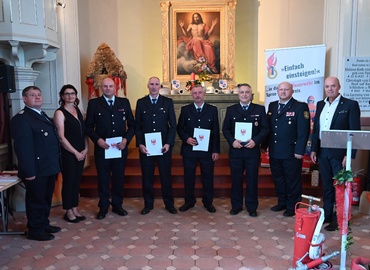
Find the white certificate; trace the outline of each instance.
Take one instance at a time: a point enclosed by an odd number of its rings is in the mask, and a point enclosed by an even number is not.
[[[206,129],[196,128],[194,128],[194,138],[197,140],[198,144],[198,145],[193,146],[193,151],[208,151],[210,138],[210,130]]]
[[[235,125],[235,139],[245,142],[250,139],[251,139],[252,135],[252,123],[242,122],[236,122]]]
[[[118,149],[117,146],[112,146],[113,144],[117,144],[121,142],[122,141],[122,137],[113,137],[111,138],[106,138],[106,143],[109,144],[110,147],[109,148],[105,150],[105,159],[121,158],[122,156],[121,150]]]
[[[162,150],[162,144],[161,133],[159,132],[154,132],[152,133],[146,133],[144,134],[145,138],[145,145],[148,152],[147,156],[152,156],[163,155]]]

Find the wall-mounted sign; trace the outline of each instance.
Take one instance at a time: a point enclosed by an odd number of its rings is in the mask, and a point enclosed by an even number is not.
[[[370,111],[370,57],[346,57],[345,62],[344,79],[343,79],[341,91],[342,95],[348,98],[358,101],[361,111]]]

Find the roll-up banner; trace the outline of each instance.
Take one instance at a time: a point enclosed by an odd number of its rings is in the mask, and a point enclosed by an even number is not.
[[[269,103],[278,99],[277,88],[280,83],[286,81],[292,83],[294,92],[293,97],[296,99],[307,103],[310,111],[311,123],[311,131],[312,133],[313,122],[315,115],[317,102],[323,98],[325,63],[326,45],[316,45],[310,46],[270,49],[265,50],[266,67],[265,72],[265,106],[267,111]],[[307,145],[303,165],[303,170],[309,170],[311,163],[309,156],[311,143],[311,133]],[[269,166],[268,154],[262,154],[262,166]]]

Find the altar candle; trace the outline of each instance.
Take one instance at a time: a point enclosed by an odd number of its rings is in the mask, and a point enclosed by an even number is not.
[[[191,74],[191,80],[193,80],[194,82],[195,78],[195,73],[193,71]]]

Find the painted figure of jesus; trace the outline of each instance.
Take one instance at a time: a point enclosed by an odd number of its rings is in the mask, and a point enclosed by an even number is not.
[[[214,73],[218,73],[216,66],[216,57],[213,43],[209,39],[213,32],[215,27],[218,22],[217,18],[213,19],[210,27],[203,22],[202,16],[198,13],[194,13],[192,16],[192,21],[185,30],[185,25],[184,21],[180,19],[178,22],[181,29],[183,35],[178,38],[177,45],[184,41],[186,45],[186,50],[190,52],[194,60],[199,61],[199,57],[205,57],[208,66],[212,71]]]

